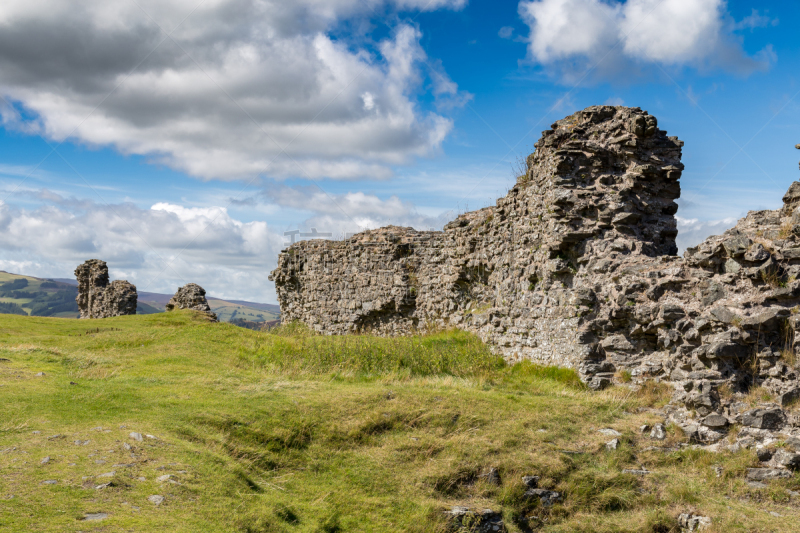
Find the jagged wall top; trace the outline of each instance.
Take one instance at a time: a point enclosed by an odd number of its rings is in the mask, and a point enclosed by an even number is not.
[[[658,128],[656,118],[638,108],[592,106],[554,123],[535,145],[535,151],[527,158],[527,173],[520,177],[511,195],[527,187],[536,187],[543,201],[529,215],[538,216],[550,237],[551,256],[569,251],[582,241],[598,239],[613,241],[619,239],[628,242],[629,252],[650,255],[673,255],[678,252],[675,240],[677,228],[674,216],[678,207],[674,200],[680,196],[679,178],[684,167],[680,161],[682,142]]]
[[[285,321],[300,320],[323,333],[339,333],[368,330],[393,334],[408,332],[421,324],[432,323],[484,331],[487,309],[494,317],[485,338],[508,354],[543,359],[552,351],[555,363],[583,358],[587,342],[573,342],[572,348],[552,349],[557,342],[566,347],[568,329],[578,327],[581,314],[590,312],[593,292],[579,275],[608,273],[621,257],[670,255],[678,252],[675,243],[678,182],[683,166],[680,161],[682,143],[658,128],[656,119],[638,108],[593,106],[556,122],[536,144],[536,150],[527,160],[527,169],[507,195],[497,200],[496,205],[461,215],[439,232],[418,232],[411,228],[389,227],[363,232],[343,241],[300,241],[279,255],[277,268],[272,273]],[[528,332],[538,324],[550,331],[534,337]],[[551,309],[555,305],[565,322],[557,323]],[[548,311],[547,321],[537,314]]]

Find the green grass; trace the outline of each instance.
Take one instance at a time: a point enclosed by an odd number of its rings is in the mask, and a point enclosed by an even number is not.
[[[653,409],[668,398],[668,389],[653,385],[636,394],[624,386],[597,393],[586,390],[573,371],[526,364],[507,367],[473,336],[453,330],[399,339],[313,336],[302,327],[283,327],[272,333],[256,332],[225,324],[211,324],[186,311],[90,321],[0,315],[0,360],[0,456],[0,531],[46,531],[417,532],[447,531],[443,511],[455,505],[502,510],[510,531],[569,531],[661,533],[674,530],[677,513],[691,509],[714,517],[714,531],[793,531],[800,514],[785,489],[799,489],[797,480],[778,481],[765,490],[751,489],[742,480],[746,468],[756,463],[752,451],[714,454],[689,448],[678,452],[644,451],[655,443],[638,432],[639,425],[661,421]],[[523,498],[522,475],[540,475],[540,486],[565,493],[564,502],[548,509]],[[611,426],[622,433],[620,448],[609,452],[598,429]],[[503,483],[494,486],[481,477],[490,467],[498,469]],[[623,469],[644,467],[654,473],[644,478],[621,473]],[[87,512],[110,515],[98,523],[79,521]],[[147,500],[152,494],[166,497],[159,507]],[[130,438],[131,431],[145,435],[141,442]]]

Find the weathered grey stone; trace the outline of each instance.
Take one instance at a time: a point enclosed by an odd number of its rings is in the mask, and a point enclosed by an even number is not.
[[[656,424],[652,429],[650,433],[650,438],[657,440],[665,440],[667,436],[666,429],[663,424]]]
[[[606,443],[605,447],[609,450],[616,450],[619,448],[620,444],[620,440],[616,438]]]
[[[135,315],[138,297],[135,286],[125,281],[117,280],[109,283],[108,267],[104,261],[93,259],[87,261],[76,268],[75,273],[78,283],[78,295],[76,299],[80,312],[80,318],[104,318],[125,315]]]
[[[544,507],[549,507],[558,502],[562,499],[559,492],[536,488],[525,491],[524,496],[529,499],[538,499]]]
[[[610,377],[594,376],[586,383],[588,387],[593,390],[602,390],[606,388],[612,384]]]
[[[691,533],[704,531],[710,527],[712,523],[712,519],[710,517],[697,515],[691,513],[684,513],[679,515],[678,520],[678,524],[681,529],[681,533]]]
[[[751,262],[759,262],[764,261],[770,257],[770,253],[759,243],[757,243],[752,245],[749,249],[744,255],[744,260]]]
[[[541,477],[537,476],[523,476],[522,478],[523,484],[527,487],[532,489],[534,488],[538,488],[538,483]]]
[[[639,476],[643,476],[651,474],[652,472],[647,470],[641,469],[623,469],[622,473],[629,474]]]
[[[188,309],[203,312],[213,321],[217,321],[217,315],[213,313],[206,299],[206,291],[200,286],[194,283],[191,283],[179,288],[175,294],[166,305],[167,312],[177,309]]]
[[[741,423],[745,426],[761,429],[768,429],[772,430],[779,429],[786,424],[786,416],[781,410],[777,409],[757,409],[749,411],[743,414]]]
[[[499,472],[497,468],[491,467],[488,471],[481,475],[480,477],[486,480],[487,483],[494,485],[501,485],[501,478]]]
[[[778,448],[774,453],[771,459],[771,465],[777,467],[796,469],[796,468],[800,467],[800,453],[792,452],[782,448]]]
[[[800,397],[800,387],[793,387],[779,395],[779,402],[782,407],[786,407],[792,404],[797,401]]]
[[[109,517],[109,513],[104,513],[100,512],[102,513],[89,513],[85,514],[82,520],[87,521],[100,521],[105,519]]]
[[[788,478],[792,476],[791,472],[785,469],[763,468],[748,468],[746,476],[748,480],[755,481],[762,481],[776,479]]]
[[[477,533],[487,533],[506,532],[507,530],[502,519],[502,513],[488,509],[472,509],[465,507],[457,506],[446,512],[451,520],[453,529],[459,531],[464,530]]]
[[[766,448],[761,448],[756,450],[756,455],[760,462],[767,462],[771,460],[774,452],[770,449]]]
[[[739,257],[745,255],[753,242],[745,236],[737,235],[726,240],[722,243],[725,250],[730,257]]]
[[[712,413],[704,418],[701,423],[706,427],[715,428],[723,428],[727,426],[729,422],[724,416],[718,414]]]
[[[733,259],[727,259],[724,265],[724,270],[726,273],[733,274],[740,272],[742,267],[740,263]]]
[[[621,335],[615,335],[605,339],[601,342],[601,346],[607,351],[625,351],[623,352],[633,351],[635,348],[625,336]]]

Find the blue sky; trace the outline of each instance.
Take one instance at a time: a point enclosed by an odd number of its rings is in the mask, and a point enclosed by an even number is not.
[[[783,193],[798,176],[800,106],[796,28],[800,23],[800,11],[794,3],[705,0],[531,0],[499,2],[452,0],[302,0],[297,2],[213,0],[125,1],[8,0],[0,8],[0,228],[0,269],[45,277],[68,277],[77,264],[93,256],[108,261],[114,277],[130,279],[141,290],[167,292],[194,281],[216,296],[274,302],[274,288],[267,278],[289,230],[314,228],[338,236],[387,223],[437,229],[459,213],[491,204],[513,184],[513,168],[552,121],[593,104],[638,106],[657,116],[660,127],[685,141],[678,243],[686,247],[731,226],[750,209],[778,208]]]

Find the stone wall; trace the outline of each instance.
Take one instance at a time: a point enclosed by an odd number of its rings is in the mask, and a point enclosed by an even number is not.
[[[426,326],[457,327],[475,332],[511,360],[530,359],[545,363],[576,367],[596,353],[598,339],[589,325],[598,299],[590,281],[608,270],[614,258],[621,255],[652,256],[676,253],[675,199],[679,196],[681,142],[657,128],[656,118],[636,108],[594,106],[560,121],[546,131],[528,160],[528,171],[497,205],[465,214],[448,224],[442,232],[418,232],[410,228],[391,227],[365,232],[343,242],[302,241],[280,254],[278,269],[273,272],[284,321],[301,320],[320,333],[339,334],[366,330],[382,334],[403,334]],[[579,273],[585,271],[594,274],[585,280]]]
[[[656,118],[637,108],[594,106],[559,121],[544,133],[527,161],[527,171],[495,206],[464,214],[445,226],[443,232],[419,232],[410,228],[390,227],[364,232],[344,241],[302,241],[283,251],[270,278],[275,281],[283,322],[302,321],[323,335],[368,332],[385,335],[406,334],[429,327],[455,327],[474,332],[511,362],[525,359],[575,368],[592,388],[601,388],[621,378],[668,380],[675,386],[675,407],[669,415],[699,441],[718,441],[731,423],[761,430],[791,427],[792,415],[780,409],[800,397],[796,356],[800,335],[800,181],[791,185],[780,210],[751,212],[734,227],[676,257],[676,200],[680,195],[681,142],[658,128]],[[777,403],[762,407],[784,421],[773,428],[762,428],[755,421],[766,419],[747,412],[742,399],[753,387],[762,387]]]
[[[138,298],[135,286],[126,281],[117,280],[109,283],[108,267],[104,261],[93,259],[86,262],[76,268],[75,273],[78,283],[78,295],[76,299],[80,312],[80,318],[102,318],[125,315],[135,315]]]

